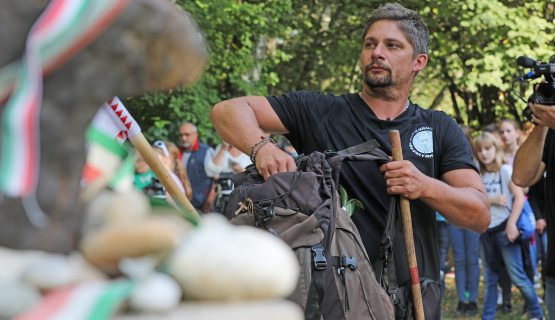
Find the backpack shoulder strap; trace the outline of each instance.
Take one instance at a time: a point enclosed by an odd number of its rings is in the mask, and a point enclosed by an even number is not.
[[[355,161],[376,161],[381,164],[391,161],[388,155],[384,151],[379,148],[380,146],[378,142],[372,139],[363,143],[336,152],[330,151],[326,151],[325,153],[328,158],[327,160],[332,170],[333,179],[336,186],[339,182],[339,178],[342,164],[344,160]]]
[[[393,246],[395,238],[399,235],[400,221],[398,212],[400,207],[399,200],[399,196],[392,196],[390,200],[390,204],[388,212],[385,230],[382,237],[379,250],[379,255],[377,261],[374,263],[375,275],[380,284],[386,291],[394,305],[400,301],[397,293],[398,286],[395,272],[395,264],[393,252]]]

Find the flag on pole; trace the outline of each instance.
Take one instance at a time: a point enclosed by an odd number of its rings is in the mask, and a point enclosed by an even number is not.
[[[22,59],[0,69],[0,102],[8,99],[1,120],[1,130],[2,148],[0,152],[0,191],[11,197],[27,197],[35,191],[38,179],[40,155],[39,117],[42,100],[42,75],[56,69],[89,43],[113,21],[125,7],[129,0],[52,0],[44,11],[33,25],[26,40],[25,51]]]
[[[102,104],[93,119],[92,123],[87,132],[87,138],[89,142],[89,148],[86,163],[83,170],[82,181],[83,185],[87,185],[100,178],[103,177],[112,188],[118,191],[125,191],[132,187],[133,182],[134,158],[129,148],[124,143],[128,137],[133,137],[141,132],[141,128],[128,111],[118,97],[113,97]]]

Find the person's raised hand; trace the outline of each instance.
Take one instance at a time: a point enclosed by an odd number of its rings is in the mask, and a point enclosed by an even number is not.
[[[232,146],[232,145],[228,143],[223,140],[221,142],[222,147],[220,148],[223,150],[228,150],[233,147]]]
[[[552,129],[555,129],[555,106],[550,106],[538,104],[533,104],[533,103],[529,105],[533,112],[532,116],[532,120],[535,124],[546,126]]]
[[[266,181],[271,175],[280,172],[292,172],[296,170],[296,165],[293,158],[288,154],[283,151],[273,144],[271,143],[267,143],[260,148],[256,154],[255,160],[255,164],[259,172]]]
[[[380,166],[380,170],[384,175],[387,187],[387,192],[390,194],[399,194],[409,199],[413,200],[419,198],[426,187],[426,182],[428,178],[409,161],[405,160],[399,161],[392,161]]]

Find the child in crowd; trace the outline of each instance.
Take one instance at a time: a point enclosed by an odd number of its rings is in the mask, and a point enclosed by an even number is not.
[[[457,313],[462,316],[467,316],[471,317],[478,314],[477,302],[478,298],[480,272],[479,259],[479,241],[480,237],[479,233],[466,229],[457,227],[451,224],[447,224],[447,229],[450,243],[452,248],[455,271],[455,278],[458,298]],[[470,127],[466,126],[460,126],[470,144],[472,140]],[[474,158],[477,166],[477,160]]]
[[[518,124],[515,120],[504,118],[497,122],[497,128],[498,136],[502,143],[502,147],[504,152],[504,162],[512,166],[514,157],[519,146],[520,141],[519,140],[520,132]],[[504,266],[501,266],[499,273],[499,284],[501,288],[502,296],[502,304],[498,307],[502,313],[512,313],[512,284],[508,272]]]
[[[503,163],[504,153],[500,141],[491,133],[483,132],[474,139],[473,143],[479,163],[481,177],[490,200],[491,212],[491,220],[488,230],[481,236],[482,254],[485,273],[485,295],[482,319],[494,319],[496,311],[496,305],[498,293],[497,288],[500,264],[504,264],[512,281],[519,289],[526,302],[528,313],[532,319],[541,319],[543,315],[534,287],[524,271],[521,247],[518,242],[519,232],[516,226],[524,201],[524,191],[511,181],[512,166]]]
[[[153,149],[157,154],[159,158],[162,163],[168,170],[170,175],[181,191],[186,195],[186,191],[179,177],[174,173],[175,167],[175,159],[169,151],[165,141],[158,140],[153,143]],[[175,205],[174,201],[164,188],[164,194],[169,204]]]
[[[134,165],[135,169],[134,180],[134,184],[138,189],[143,190],[150,185],[155,175],[140,153],[136,152],[135,155],[135,163]]]
[[[516,121],[511,119],[501,119],[498,124],[498,129],[499,135],[503,145],[503,149],[505,156],[504,162],[512,166],[514,157],[518,148],[520,144],[520,127]]]

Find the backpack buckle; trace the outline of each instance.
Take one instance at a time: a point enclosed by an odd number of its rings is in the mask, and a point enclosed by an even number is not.
[[[313,258],[313,264],[315,269],[318,270],[322,270],[326,269],[327,265],[327,261],[325,257],[324,248],[322,244],[318,244],[311,247],[312,254]]]
[[[388,296],[389,294],[390,299],[394,305],[398,305],[400,303],[400,299],[397,293],[398,289],[397,287],[393,288],[389,288],[387,291]]]
[[[352,270],[356,270],[357,266],[356,259],[356,257],[351,257],[344,255],[342,255],[341,258],[341,266],[350,268]]]
[[[383,260],[387,260],[389,256],[390,251],[391,253],[392,244],[390,236],[386,234],[382,239],[379,251],[379,258]]]

